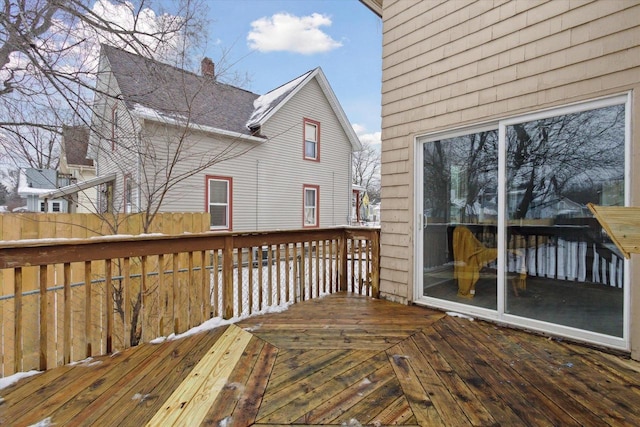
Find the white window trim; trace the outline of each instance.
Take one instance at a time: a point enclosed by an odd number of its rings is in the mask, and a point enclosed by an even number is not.
[[[303,227],[311,228],[319,226],[319,186],[306,184],[303,187]],[[314,213],[313,217],[314,221],[313,223],[307,223],[307,209],[312,207],[307,205],[307,191],[313,191],[314,195],[314,205],[312,208],[314,209]]]
[[[221,177],[207,176],[207,212],[211,214],[211,206],[225,206],[226,210],[226,225],[210,225],[210,230],[231,230],[232,224],[231,216],[232,212],[232,198],[231,194],[232,188],[232,177]],[[224,182],[226,186],[226,203],[214,203],[210,200],[211,190],[210,185],[212,181],[220,182]]]

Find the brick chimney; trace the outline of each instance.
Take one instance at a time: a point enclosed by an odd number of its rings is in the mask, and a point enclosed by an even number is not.
[[[203,77],[207,77],[213,79],[215,79],[215,67],[214,63],[210,58],[206,57],[202,59],[201,64],[201,73]]]

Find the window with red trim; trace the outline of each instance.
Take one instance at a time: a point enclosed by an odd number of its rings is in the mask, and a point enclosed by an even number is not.
[[[206,197],[206,208],[208,213],[210,213],[210,228],[218,230],[232,230],[232,177],[206,176],[206,183],[207,188]]]
[[[319,186],[305,184],[303,187],[303,227],[319,227]]]
[[[304,138],[303,157],[305,160],[320,161],[320,123],[307,118],[303,119],[304,127],[304,132],[303,130]]]

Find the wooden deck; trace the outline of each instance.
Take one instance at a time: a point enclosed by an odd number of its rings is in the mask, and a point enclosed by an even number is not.
[[[568,426],[637,425],[640,421],[640,363],[596,350],[493,325],[489,323],[448,316],[438,311],[345,294],[337,294],[291,306],[287,311],[257,317],[178,340],[142,345],[113,355],[55,369],[24,379],[0,392],[0,425],[25,426],[44,421],[43,425],[123,425],[130,426],[155,425],[271,426],[284,425],[497,425]]]

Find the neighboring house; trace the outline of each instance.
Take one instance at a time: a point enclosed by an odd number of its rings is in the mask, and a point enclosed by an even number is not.
[[[97,84],[98,91],[112,96],[96,96],[89,155],[96,161],[97,175],[117,174],[111,199],[101,198],[101,209],[122,212],[154,211],[195,212],[208,211],[211,215],[211,230],[251,230],[333,226],[349,223],[351,202],[351,156],[361,145],[321,69],[312,70],[262,96],[217,81],[213,64],[209,59],[202,60],[202,75],[196,74],[111,47],[102,46]]]
[[[26,210],[30,212],[68,212],[68,205],[67,201],[61,198],[51,198],[45,201],[40,199],[41,195],[48,193],[60,187],[68,184],[68,178],[59,176],[57,171],[49,169],[45,169],[25,168],[20,170],[19,177],[19,182],[17,191],[19,196],[26,199],[27,203]]]
[[[82,183],[86,181],[93,180],[96,176],[95,168],[93,160],[87,158],[87,151],[89,139],[89,128],[86,126],[63,126],[62,131],[60,164],[59,167],[60,172],[69,176],[74,183]],[[97,190],[95,186],[70,194],[68,197],[70,212],[83,213],[92,213],[96,212],[97,195]]]
[[[640,356],[640,264],[637,260],[625,261],[587,211],[586,204],[638,205],[640,186],[638,178],[640,130],[640,3],[636,1],[410,1],[360,0],[383,20],[382,134],[381,295],[386,298],[452,310],[503,323],[627,351],[637,360]],[[470,251],[458,250],[465,244],[498,249],[485,252],[487,259],[497,253],[497,268],[487,270],[479,259],[474,270]],[[530,210],[555,200],[571,201],[567,216],[560,209]],[[460,265],[474,273],[461,288]],[[472,229],[476,242],[467,234],[453,230]]]

